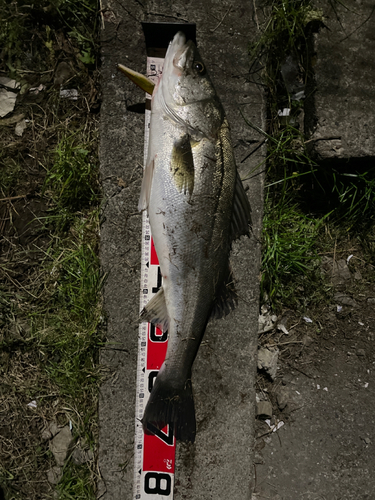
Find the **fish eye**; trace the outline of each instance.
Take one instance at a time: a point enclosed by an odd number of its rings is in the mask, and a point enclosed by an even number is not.
[[[203,74],[205,72],[205,68],[203,64],[200,62],[194,62],[193,67],[197,72]]]

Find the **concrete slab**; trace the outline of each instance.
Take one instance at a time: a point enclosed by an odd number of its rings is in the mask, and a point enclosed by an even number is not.
[[[197,417],[197,437],[194,446],[177,445],[175,498],[206,499],[251,498],[253,471],[253,441],[255,406],[254,386],[259,294],[260,235],[263,197],[263,175],[256,168],[264,158],[261,148],[249,156],[263,139],[245,124],[240,111],[252,122],[262,127],[264,103],[261,88],[249,81],[247,47],[256,34],[251,3],[236,2],[226,5],[218,1],[151,1],[147,2],[106,0],[103,4],[102,50],[103,100],[101,115],[101,173],[105,199],[101,232],[101,259],[103,272],[107,274],[104,292],[108,345],[101,351],[101,362],[108,371],[108,378],[102,386],[99,407],[99,466],[102,479],[98,497],[108,500],[132,498],[134,420],[140,277],[141,217],[137,210],[142,173],[144,115],[130,110],[140,110],[145,95],[116,71],[116,63],[120,62],[140,72],[145,72],[146,50],[141,21],[176,22],[194,22],[197,26],[197,41],[203,58],[228,116],[238,165],[247,187],[252,209],[254,235],[250,239],[244,238],[234,244],[231,259],[240,301],[238,308],[225,319],[210,323],[194,366],[193,385]]]
[[[375,51],[375,12],[373,0],[364,0],[359,2],[317,2],[324,13],[326,27],[314,36],[313,50],[316,55],[313,60],[314,79],[310,81],[305,108],[305,129],[309,133],[313,150],[318,159],[365,159],[375,156],[375,116],[373,111],[375,100],[375,66],[372,62]]]
[[[288,380],[274,389],[279,392],[281,388],[288,391],[288,403],[292,409],[291,417],[277,432],[257,440],[257,448],[264,446],[256,460],[257,482],[254,500],[329,500],[369,500],[373,498],[375,489],[373,439],[375,428],[373,397],[369,389],[375,382],[375,375],[372,370],[374,353],[372,338],[366,349],[366,357],[348,352],[349,345],[368,341],[365,334],[350,330],[350,323],[341,321],[339,334],[332,336],[332,325],[328,330],[330,347],[319,342],[304,351],[304,360],[298,363],[306,373],[289,369]],[[281,369],[288,370],[287,366],[281,364]],[[366,321],[374,319],[366,315]]]

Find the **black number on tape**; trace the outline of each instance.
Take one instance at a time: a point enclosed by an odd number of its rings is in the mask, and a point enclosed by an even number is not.
[[[162,285],[162,277],[161,273],[160,266],[158,266],[157,275],[157,285],[156,287],[152,287],[152,291],[153,293],[157,293]]]
[[[144,485],[144,489],[147,494],[156,494],[166,496],[170,495],[171,491],[171,479],[169,475],[165,473],[149,472],[145,474]]]
[[[174,433],[173,430],[173,426],[172,424],[168,424],[168,434],[166,434],[159,429],[151,423],[149,421],[147,424],[147,430],[151,432],[165,443],[170,446],[174,445],[173,444]]]
[[[151,391],[153,387],[155,379],[158,373],[158,371],[152,371],[149,373],[148,380],[148,390],[151,394]]]
[[[154,324],[151,324],[150,327],[150,340],[153,342],[164,342],[167,340],[168,336],[168,331],[162,332],[162,334],[160,335],[156,335],[156,328]]]

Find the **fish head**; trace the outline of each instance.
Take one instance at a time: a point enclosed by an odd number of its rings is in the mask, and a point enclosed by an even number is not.
[[[161,94],[161,98],[164,110],[168,116],[180,124],[185,126],[189,133],[198,139],[204,136],[215,139],[222,123],[224,118],[224,111],[196,46],[191,40],[187,41],[183,32],[178,32],[168,47],[164,63],[163,74],[158,89]]]

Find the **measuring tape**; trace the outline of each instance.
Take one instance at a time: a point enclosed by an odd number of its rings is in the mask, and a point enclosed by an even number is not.
[[[167,425],[162,431],[149,424],[148,429],[151,434],[144,434],[141,420],[155,379],[165,358],[168,340],[167,333],[149,323],[144,322],[140,324],[139,330],[135,427],[134,482],[134,491],[133,498],[137,500],[172,500],[173,496],[175,461],[175,448],[176,444],[172,426]],[[148,218],[145,210],[142,215],[141,287],[140,304],[141,311],[162,285],[162,279],[159,264],[152,237]],[[147,75],[156,84],[162,72],[164,59],[153,57],[147,57]],[[146,105],[145,120],[144,164],[147,160],[151,112]]]

